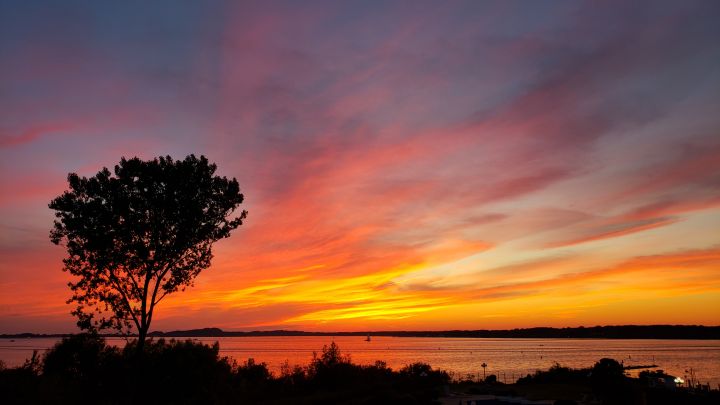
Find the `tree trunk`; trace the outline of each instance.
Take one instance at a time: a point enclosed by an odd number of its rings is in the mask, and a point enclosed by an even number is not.
[[[138,331],[138,335],[137,352],[141,356],[144,350],[145,342],[147,335],[147,328],[142,328]]]

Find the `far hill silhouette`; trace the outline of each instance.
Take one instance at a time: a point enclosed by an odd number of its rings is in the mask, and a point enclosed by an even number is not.
[[[605,339],[720,339],[720,326],[684,325],[621,325],[619,326],[605,326],[562,328],[541,327],[504,330],[459,330],[437,331],[395,331],[317,332],[286,330],[252,331],[225,331],[216,327],[196,329],[168,331],[151,331],[147,336],[158,337],[237,337],[260,336],[358,336],[429,337],[466,338],[470,337],[481,338],[582,338]],[[68,336],[72,334],[43,334],[21,333],[19,334],[1,334],[0,338],[59,337]],[[106,334],[103,336],[121,336],[117,334]]]
[[[239,332],[235,331],[224,331],[218,328],[209,328],[163,332],[158,331],[152,332],[150,336],[165,337],[182,337],[193,336],[200,337],[285,336],[366,336],[419,337],[432,337],[465,338],[469,337],[482,338],[594,338],[617,339],[720,339],[720,326],[676,325],[622,325],[620,326],[598,326],[592,327],[558,328],[542,327],[505,330],[460,330],[438,331],[368,331],[346,332],[312,332],[283,330]]]

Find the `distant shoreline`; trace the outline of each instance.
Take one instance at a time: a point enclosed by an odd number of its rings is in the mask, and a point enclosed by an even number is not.
[[[260,331],[224,331],[218,328],[208,328],[170,331],[168,332],[156,331],[149,333],[150,337],[230,337],[315,336],[368,336],[447,338],[528,338],[577,339],[682,339],[705,340],[720,340],[720,326],[678,325],[624,325],[565,328],[553,328],[545,327],[499,330],[458,330],[436,331],[369,331],[347,332],[315,332],[284,330]],[[75,335],[70,333],[39,334],[31,333],[21,333],[17,334],[0,334],[0,338],[5,339],[40,338],[59,338]],[[123,337],[119,334],[101,334],[105,337]]]

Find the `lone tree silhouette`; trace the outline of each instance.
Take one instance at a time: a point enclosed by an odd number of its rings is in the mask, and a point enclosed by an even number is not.
[[[67,303],[75,302],[77,306],[72,312],[78,319],[77,325],[84,330],[116,329],[120,333],[129,334],[134,326],[138,334],[138,352],[142,350],[157,304],[167,295],[192,285],[195,277],[211,264],[212,244],[217,240],[228,237],[247,215],[246,210],[233,214],[243,200],[237,180],[214,175],[217,167],[202,156],[189,155],[183,160],[174,161],[170,156],[144,161],[138,158],[122,159],[114,169],[114,176],[106,167],[89,179],[70,172],[68,179],[70,189],[50,202],[49,207],[55,211],[54,227],[50,233],[50,240],[57,245],[63,243],[69,256],[63,260],[64,270],[79,278],[68,284],[74,293]]]

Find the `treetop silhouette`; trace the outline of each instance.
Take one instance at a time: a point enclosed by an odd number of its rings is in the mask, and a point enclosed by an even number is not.
[[[246,210],[233,214],[243,200],[237,180],[215,175],[216,165],[209,163],[207,157],[190,155],[183,160],[173,160],[170,156],[144,161],[138,158],[122,159],[112,173],[105,167],[90,179],[71,172],[68,176],[69,190],[50,202],[49,207],[55,211],[54,227],[50,233],[51,242],[66,246],[68,256],[63,260],[64,270],[79,278],[68,284],[74,294],[67,302],[78,304],[71,314],[76,315],[80,329],[92,331],[112,328],[128,334],[134,326],[139,336],[137,349],[141,351],[157,304],[167,295],[192,285],[195,277],[211,263],[213,242],[230,236],[246,217]]]

